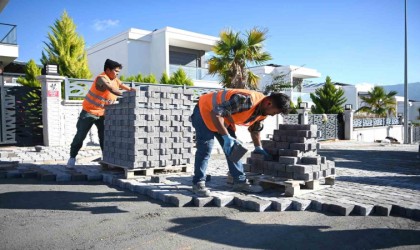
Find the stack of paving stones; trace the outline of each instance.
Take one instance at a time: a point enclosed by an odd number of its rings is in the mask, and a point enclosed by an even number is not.
[[[103,155],[103,163],[132,170],[154,168],[163,168],[171,166],[179,166],[191,163],[193,144],[193,128],[189,120],[194,104],[192,100],[193,94],[193,90],[180,87],[160,86],[144,86],[133,92],[125,92],[120,100],[118,104],[107,106],[106,110],[105,129],[105,135]]]
[[[274,157],[272,161],[264,160],[264,155],[252,153],[251,157],[247,158],[247,164],[244,164],[244,170],[252,173],[263,174],[266,176],[281,177],[287,179],[300,180],[305,182],[322,179],[335,175],[335,163],[326,159],[325,157],[318,155],[317,151],[320,145],[316,138],[319,136],[316,125],[308,125],[280,124],[278,129],[274,131],[273,135],[271,140],[261,140],[263,149]]]

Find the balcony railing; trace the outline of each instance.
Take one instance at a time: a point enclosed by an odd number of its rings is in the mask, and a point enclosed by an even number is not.
[[[171,64],[170,67],[170,75],[171,75],[181,68],[184,70],[187,75],[187,76],[193,80],[216,81],[219,81],[218,77],[212,75],[208,73],[208,69],[207,68],[189,67],[191,66],[177,65]]]
[[[16,25],[7,24],[3,23],[0,23],[0,39],[1,37],[0,43],[7,44],[17,45],[17,31]]]

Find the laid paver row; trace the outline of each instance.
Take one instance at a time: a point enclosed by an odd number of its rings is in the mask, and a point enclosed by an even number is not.
[[[108,184],[120,187],[179,207],[186,206],[214,206],[218,207],[231,206],[239,207],[260,212],[269,210],[280,211],[291,210],[302,211],[310,209],[315,211],[330,212],[346,216],[352,214],[366,216],[376,214],[376,215],[389,216],[391,213],[399,216],[411,218],[418,220],[420,216],[419,204],[411,204],[399,201],[386,200],[378,197],[382,194],[369,193],[356,195],[352,190],[339,185],[310,193],[297,197],[290,198],[282,197],[262,197],[255,195],[247,195],[216,189],[212,192],[212,197],[208,197],[202,198],[194,196],[190,190],[191,186],[172,181],[169,181],[170,184],[164,183],[152,183],[145,178],[137,180],[132,180],[122,179],[120,174],[102,172],[99,165],[91,165],[81,166],[74,170],[67,170],[61,165],[22,165],[17,169],[8,171],[4,177],[9,178],[38,178],[45,181],[102,181]],[[187,174],[178,174],[184,183],[192,177]],[[24,175],[25,171],[33,175]],[[352,185],[352,188],[357,188],[357,185]],[[172,179],[176,175],[171,175]],[[406,193],[406,198],[410,198]],[[396,194],[400,195],[401,191]]]

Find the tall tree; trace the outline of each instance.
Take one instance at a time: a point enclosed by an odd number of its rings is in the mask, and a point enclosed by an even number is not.
[[[54,26],[50,26],[52,33],[48,32],[49,43],[45,42],[45,54],[43,50],[41,61],[44,64],[57,64],[59,67],[59,74],[65,76],[72,78],[90,79],[92,75],[88,67],[87,58],[87,54],[85,48],[85,43],[83,38],[76,33],[76,26],[73,21],[69,16],[65,10],[60,19],[56,19]]]
[[[323,87],[321,87],[315,90],[315,93],[310,93],[310,97],[315,105],[311,109],[312,113],[317,114],[336,114],[344,112],[343,105],[347,100],[344,96],[344,92],[341,88],[337,89],[331,81],[331,79],[328,75],[326,78],[326,82]]]
[[[375,86],[372,90],[368,92],[367,96],[363,96],[359,97],[364,101],[364,106],[360,107],[356,112],[364,112],[375,115],[379,117],[385,117],[388,115],[395,115],[396,111],[396,104],[395,95],[398,93],[395,91],[391,91],[387,93],[386,92],[383,87],[379,86]]]
[[[37,76],[41,75],[41,68],[38,67],[33,59],[32,59],[26,64],[25,69],[25,77],[19,77],[17,80],[17,82],[25,86],[31,87],[35,87],[39,88],[41,87],[41,83],[37,80]]]
[[[245,38],[240,37],[241,33],[230,30],[221,31],[220,39],[213,48],[215,55],[209,59],[209,73],[214,75],[218,73],[221,77],[222,86],[229,88],[238,88],[257,89],[259,77],[246,68],[250,66],[255,65],[260,65],[272,59],[271,55],[267,52],[263,52],[263,43],[266,39],[267,30],[262,30],[254,28],[246,32]]]

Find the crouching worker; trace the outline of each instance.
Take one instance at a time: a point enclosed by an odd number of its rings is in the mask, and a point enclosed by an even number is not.
[[[226,156],[227,161],[230,174],[233,179],[233,190],[253,193],[257,193],[263,191],[262,187],[258,185],[251,185],[246,178],[241,161],[235,162],[227,159],[236,141],[235,125],[242,125],[247,126],[255,147],[254,153],[264,154],[267,158],[271,156],[261,147],[260,132],[263,128],[263,121],[268,115],[272,116],[280,113],[287,114],[289,110],[290,100],[288,96],[280,93],[274,93],[267,97],[261,93],[255,91],[242,89],[233,89],[231,90],[224,90],[212,93],[208,93],[201,96],[197,105],[194,109],[191,119],[196,133],[196,144],[197,150],[195,156],[193,183],[193,192],[198,196],[210,196],[210,191],[205,185],[206,175],[206,171],[214,142],[214,136],[218,140]]]

